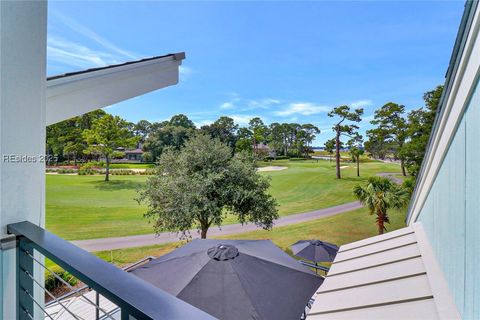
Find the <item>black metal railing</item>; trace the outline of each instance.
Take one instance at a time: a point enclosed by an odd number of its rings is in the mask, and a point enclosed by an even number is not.
[[[329,271],[329,268],[324,266],[312,263],[307,262],[302,260],[299,261],[302,265],[315,269],[316,273],[317,273],[318,270],[323,271],[325,276],[326,276]]]
[[[36,287],[49,294],[39,277],[34,277],[34,265],[37,264],[49,271],[73,291],[81,296],[83,288],[75,288],[47,267],[38,256],[40,254],[48,258],[84,283],[98,294],[96,299],[87,299],[96,309],[96,318],[119,319],[118,314],[114,314],[100,307],[99,296],[106,298],[118,307],[115,312],[120,309],[122,319],[216,319],[210,315],[123,270],[116,267],[79,248],[67,241],[29,222],[22,222],[8,225],[8,232],[17,236],[18,241],[17,252],[17,310],[19,319],[31,319],[46,318],[53,319],[44,308],[43,297],[36,297],[34,293]],[[53,299],[75,319],[82,319],[59,300],[52,295]],[[36,315],[35,312],[40,312],[44,315]]]

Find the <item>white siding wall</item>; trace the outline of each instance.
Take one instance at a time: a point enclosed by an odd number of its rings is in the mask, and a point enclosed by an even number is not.
[[[421,221],[429,237],[437,259],[442,268],[457,305],[459,311],[464,319],[480,319],[480,244],[480,112],[480,91],[477,84],[476,90],[460,123],[436,178],[418,217],[418,221]]]

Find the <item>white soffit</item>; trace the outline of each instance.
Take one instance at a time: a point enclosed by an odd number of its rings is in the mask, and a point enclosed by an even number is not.
[[[140,60],[119,65],[100,68],[53,77],[47,79],[46,125],[50,125],[104,107],[165,87],[177,84],[179,79],[179,67],[185,57],[185,53],[178,53],[164,56]]]
[[[308,320],[336,319],[461,319],[454,303],[442,273],[436,261],[422,227],[420,223],[416,223],[409,227],[385,234],[342,246],[339,251],[325,280],[318,290],[315,296],[315,301],[308,315]]]

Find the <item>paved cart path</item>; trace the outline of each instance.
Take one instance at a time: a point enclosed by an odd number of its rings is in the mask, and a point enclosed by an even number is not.
[[[151,234],[120,237],[71,241],[74,244],[85,250],[92,252],[145,246],[160,244],[179,241],[178,237],[175,233],[165,232],[158,235]],[[274,222],[276,227],[299,223],[318,219],[319,218],[327,217],[362,208],[362,205],[357,201],[353,201],[345,204],[304,213],[290,215],[281,217]],[[208,237],[227,235],[252,231],[261,229],[254,224],[250,223],[245,225],[237,224],[225,225],[220,229],[217,227],[212,227],[208,232]],[[195,238],[200,237],[196,230],[192,230],[191,235]]]

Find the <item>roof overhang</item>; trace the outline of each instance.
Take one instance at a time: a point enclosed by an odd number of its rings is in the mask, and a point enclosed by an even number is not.
[[[317,292],[314,303],[307,317],[312,320],[331,319],[433,319],[461,319],[443,274],[436,260],[421,223],[416,223],[409,227],[341,246],[327,276]]]
[[[46,103],[46,126],[98,109],[159,89],[177,84],[179,80],[179,68],[185,56],[184,52],[162,56],[150,58],[122,64],[98,68],[47,78]]]

